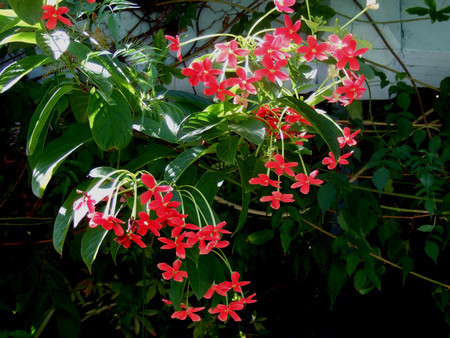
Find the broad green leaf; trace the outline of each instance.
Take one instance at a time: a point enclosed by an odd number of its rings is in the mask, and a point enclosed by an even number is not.
[[[8,0],[8,2],[11,7],[20,19],[29,24],[33,25],[41,20],[43,13],[42,7],[44,4],[42,0]]]
[[[346,108],[348,112],[351,119],[358,119],[363,120],[363,109],[361,101],[357,100],[355,101],[354,101],[349,105]]]
[[[396,99],[398,104],[403,110],[403,111],[407,111],[410,105],[411,101],[409,93],[401,92],[397,95]]]
[[[200,146],[196,146],[198,147],[191,148],[187,150],[182,152],[177,158],[168,164],[165,170],[164,176],[164,180],[170,184],[175,183],[184,171],[196,160],[203,154],[204,148]]]
[[[34,152],[43,132],[44,138],[47,133],[48,124],[52,117],[55,105],[59,101],[61,97],[70,92],[74,87],[71,85],[65,85],[56,89],[47,100],[47,97],[42,100],[33,115],[30,125],[29,135],[28,136],[26,152],[28,156],[33,155]]]
[[[237,158],[237,161],[239,168],[242,184],[245,192],[249,192],[257,189],[260,187],[257,185],[252,185],[248,183],[251,178],[258,177],[258,174],[266,173],[266,169],[264,163],[259,157],[252,156],[248,156],[243,161],[241,158]]]
[[[399,264],[402,268],[403,276],[403,286],[405,283],[406,277],[407,277],[410,271],[412,271],[412,270],[414,266],[414,262],[412,258],[408,256],[402,256],[399,260]]]
[[[13,34],[6,37],[2,40],[0,41],[0,45],[4,45],[4,44],[17,42],[24,43],[32,44],[36,44],[35,34],[32,32],[20,32]]]
[[[67,50],[69,46],[70,42],[70,37],[66,32],[62,30],[57,30],[49,33],[39,30],[35,34],[35,38],[38,45],[46,55],[50,57],[54,60],[58,60]]]
[[[211,101],[203,97],[189,93],[189,92],[180,91],[176,90],[168,90],[168,91],[164,93],[164,97],[171,100],[178,101],[184,103],[188,103],[197,107],[202,110],[203,110],[211,104]]]
[[[420,180],[427,192],[429,191],[434,182],[434,177],[432,173],[428,172],[425,171],[420,174]]]
[[[437,264],[437,258],[439,253],[439,249],[438,245],[435,242],[429,241],[428,240],[425,246],[425,251],[428,256]]]
[[[322,221],[323,221],[325,214],[328,210],[335,197],[336,193],[336,189],[333,183],[327,183],[322,186],[319,189],[317,197],[319,206],[322,211]]]
[[[184,288],[187,281],[185,278],[183,282],[178,282],[171,279],[170,284],[169,294],[169,298],[173,305],[175,310],[179,311],[181,309],[180,305],[182,302]]]
[[[421,129],[422,130],[416,130],[413,135],[413,141],[415,144],[416,146],[416,148],[417,150],[420,145],[425,139],[427,134],[425,130]]]
[[[266,127],[264,123],[254,118],[249,118],[239,123],[234,123],[229,125],[229,128],[233,131],[249,141],[255,144],[260,145],[262,144],[265,138],[266,134]]]
[[[204,111],[189,116],[184,119],[180,127],[178,135],[178,140],[181,142],[192,142],[196,141],[207,140],[218,137],[225,133],[226,129],[222,127],[224,124],[225,119],[220,118],[214,113]]]
[[[357,291],[359,291],[365,289],[367,286],[367,273],[365,269],[359,269],[354,275],[354,286]]]
[[[274,230],[270,229],[265,229],[253,233],[248,236],[248,241],[252,244],[257,245],[261,245],[266,243],[273,238],[274,234]]]
[[[0,34],[14,27],[20,22],[20,18],[17,17],[16,13],[12,10],[6,10],[2,9],[1,11],[0,9]]]
[[[341,291],[347,280],[346,268],[341,262],[337,260],[333,260],[330,265],[328,269],[328,293],[330,298],[331,306],[332,307],[336,299]]]
[[[381,197],[381,192],[388,182],[390,178],[390,174],[388,169],[384,167],[380,167],[382,168],[377,169],[374,174],[372,178],[372,180],[374,184],[377,188],[380,195]]]
[[[108,17],[108,27],[109,31],[110,31],[115,43],[118,44],[119,40],[119,24],[118,19],[119,21],[118,14],[116,13],[111,13]]]
[[[47,63],[51,62],[51,59],[44,55],[31,55],[20,60],[16,61],[4,68],[0,74],[0,94],[6,91],[10,88],[24,76],[34,69]]]
[[[354,273],[360,262],[360,257],[356,252],[352,252],[348,254],[346,258],[346,271],[348,276],[350,276]]]
[[[113,81],[111,75],[107,69],[101,64],[93,61],[89,61],[84,63],[81,67],[81,69],[98,88],[98,91],[105,101],[108,102],[110,98],[113,93]]]
[[[208,171],[202,175],[196,185],[196,188],[200,190],[210,205],[211,205],[217,193],[222,185],[226,175],[225,171],[218,171],[216,172],[212,171]]]
[[[441,147],[442,142],[441,138],[437,135],[435,136],[433,136],[430,141],[428,146],[430,153],[436,153]]]
[[[31,182],[33,192],[37,197],[41,197],[54,172],[69,155],[78,148],[92,139],[92,136],[88,128],[84,125],[79,125],[74,125],[64,132],[62,136],[54,140],[48,144],[39,160],[33,170]]]
[[[416,229],[419,231],[424,232],[432,232],[435,228],[435,226],[433,225],[423,225]]]
[[[235,160],[238,148],[239,138],[238,136],[234,135],[220,140],[217,146],[217,155],[220,160],[228,164],[232,164]]]
[[[76,200],[80,198],[80,194],[78,194],[76,190],[80,190],[85,191],[91,182],[85,181],[70,193],[60,208],[57,216],[55,220],[53,231],[53,245],[56,251],[62,256],[63,246],[64,242],[69,228],[73,217],[73,204]]]
[[[71,92],[69,97],[70,107],[73,114],[75,118],[78,123],[87,123],[89,120],[88,108],[89,104],[89,99],[90,95],[89,92],[83,91],[78,89]]]
[[[410,7],[412,8],[408,8],[405,10],[408,14],[412,15],[415,15],[424,16],[429,14],[429,9],[422,7]]]
[[[292,109],[301,114],[304,118],[310,122],[313,127],[326,143],[336,158],[339,158],[340,154],[340,147],[337,138],[342,136],[342,129],[325,113],[320,113],[303,101],[293,97],[284,97],[277,100],[277,102]]]
[[[85,232],[82,239],[81,244],[81,254],[82,258],[88,269],[91,274],[92,270],[92,265],[98,253],[100,247],[102,243],[108,232],[108,231],[103,229],[100,225],[95,228],[88,227]]]
[[[295,224],[291,219],[288,219],[282,223],[279,229],[280,233],[280,238],[282,246],[284,253],[287,253],[289,250],[290,244],[293,239],[292,232],[294,228]]]
[[[79,42],[72,40],[71,40],[69,45],[68,48],[68,52],[80,60],[85,60],[91,51],[91,49],[85,45]]]
[[[98,95],[97,91],[93,88],[90,93],[89,106],[89,122],[94,139],[99,148],[106,151],[113,150],[119,150],[124,148],[130,143],[132,136],[132,116],[128,104],[121,94],[116,91],[112,92],[108,102]]]
[[[199,301],[203,297],[214,282],[215,272],[216,269],[219,264],[215,255],[200,255],[197,261],[194,261],[188,257],[186,260],[186,270],[188,274],[190,284],[194,293]]]

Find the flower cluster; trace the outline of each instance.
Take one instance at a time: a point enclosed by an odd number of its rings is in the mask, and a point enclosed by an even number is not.
[[[221,237],[232,233],[224,228],[227,222],[221,222],[213,225],[209,224],[202,227],[186,222],[188,215],[180,213],[177,209],[182,203],[174,200],[173,189],[170,185],[159,184],[151,174],[143,173],[140,178],[145,191],[138,197],[145,210],[138,213],[138,218],[130,217],[127,222],[114,215],[96,210],[97,202],[87,192],[77,191],[84,196],[75,201],[73,209],[79,218],[87,216],[89,223],[89,227],[94,228],[100,226],[107,231],[111,230],[114,235],[114,241],[128,249],[134,243],[144,249],[147,245],[144,236],[152,236],[162,243],[160,250],[173,250],[176,260],[170,264],[162,262],[156,265],[162,272],[162,279],[183,282],[188,278],[188,271],[182,270],[183,262],[186,258],[186,250],[196,250],[201,255],[208,255],[212,250],[226,248],[230,243]],[[221,304],[208,310],[212,314],[218,313],[219,320],[225,321],[229,315],[235,320],[241,320],[235,311],[243,309],[244,305],[255,302],[254,294],[246,298],[242,293],[241,287],[251,282],[239,281],[240,273],[231,271],[231,281],[223,281],[219,284],[213,284],[203,298],[210,299],[215,292],[228,299],[227,293],[231,290],[241,294],[239,301],[232,302],[227,305]],[[182,310],[173,312],[172,318],[184,319],[188,317],[194,321],[202,319],[195,312],[202,311],[204,307],[191,307],[181,303]],[[165,303],[171,304],[170,300]],[[109,209],[107,204],[105,210]],[[132,196],[137,200],[137,196]]]

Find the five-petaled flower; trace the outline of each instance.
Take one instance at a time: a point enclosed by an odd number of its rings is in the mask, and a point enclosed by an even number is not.
[[[56,26],[56,24],[58,20],[63,23],[69,26],[72,26],[70,20],[65,17],[61,16],[64,14],[68,12],[70,10],[66,7],[61,6],[57,8],[51,5],[45,5],[41,7],[44,11],[43,15],[41,19],[42,20],[48,20],[46,24],[47,29],[53,30]]]
[[[353,146],[357,144],[357,141],[355,140],[354,139],[355,136],[359,134],[360,130],[358,130],[352,133],[351,132],[350,128],[346,127],[343,130],[343,136],[337,138],[338,142],[339,142],[340,148],[342,148],[346,145]]]
[[[279,176],[280,176],[284,173],[285,173],[290,176],[294,176],[296,174],[289,168],[294,167],[295,167],[299,164],[296,162],[287,162],[286,164],[285,160],[282,155],[278,154],[277,153],[274,157],[274,161],[269,161],[265,163],[265,167],[268,168],[274,168],[275,173]]]
[[[187,248],[191,248],[192,246],[186,242],[182,242],[184,238],[186,235],[186,233],[183,233],[176,237],[174,241],[164,237],[158,237],[158,240],[165,244],[160,248],[163,249],[175,249],[176,253],[176,256],[182,259],[186,259],[186,253],[185,249]]]
[[[285,27],[276,28],[274,34],[276,36],[282,36],[284,40],[290,43],[291,39],[295,44],[299,44],[303,41],[302,40],[301,36],[296,32],[299,31],[301,27],[301,21],[299,20],[294,23],[296,24],[292,24],[292,22],[291,18],[287,15],[285,15],[284,18],[285,23]]]
[[[296,182],[291,185],[291,188],[296,188],[300,187],[300,191],[304,194],[308,194],[310,189],[310,185],[319,185],[323,183],[323,181],[315,178],[318,174],[318,170],[315,170],[311,172],[309,176],[304,175],[306,174],[301,173],[296,175],[295,178]]]
[[[232,289],[236,292],[242,292],[241,286],[242,286],[246,285],[250,283],[249,281],[243,281],[239,282],[240,274],[236,271],[234,271],[231,276],[231,281],[226,281],[221,283],[221,286],[229,290]]]
[[[169,47],[171,51],[177,52],[177,57],[181,63],[182,60],[181,49],[179,38],[178,34],[174,37],[169,35],[165,35],[165,38],[171,42],[172,42],[170,46]]]
[[[350,152],[346,154],[344,154],[339,157],[337,161],[336,160],[333,153],[331,152],[329,152],[328,157],[326,157],[322,160],[322,164],[327,165],[327,167],[329,170],[333,170],[336,166],[337,164],[346,165],[349,163],[347,159],[349,157],[353,154],[353,151]]]
[[[196,322],[201,320],[201,317],[194,313],[199,311],[204,310],[204,307],[187,307],[183,304],[181,304],[180,307],[186,310],[183,310],[177,311],[172,314],[171,318],[176,318],[181,320],[185,320],[188,316],[192,321]]]
[[[183,282],[183,277],[187,279],[188,275],[186,271],[179,270],[181,266],[182,262],[180,260],[176,260],[173,264],[173,266],[171,266],[165,263],[160,263],[156,266],[160,269],[164,271],[162,275],[165,280],[169,280],[173,278],[175,281],[179,282]]]
[[[316,38],[311,35],[307,35],[307,41],[308,45],[306,46],[300,46],[297,50],[297,52],[304,54],[305,54],[304,57],[307,61],[311,61],[314,57],[315,58],[322,61],[328,59],[328,56],[325,54],[329,47],[328,43],[324,42],[320,44],[317,44],[317,42]]]
[[[258,174],[258,177],[252,178],[249,181],[249,183],[254,185],[258,184],[259,185],[266,186],[270,185],[276,188],[280,188],[280,185],[281,181],[275,180],[270,179],[268,175],[264,174]]]
[[[229,44],[224,43],[220,43],[215,45],[219,52],[216,57],[216,62],[222,62],[226,60],[229,68],[235,69],[237,66],[237,56],[245,56],[249,54],[249,51],[245,49],[239,48],[237,41],[233,40],[228,43]]]
[[[241,310],[243,308],[243,304],[237,301],[234,301],[228,304],[229,305],[221,304],[217,305],[214,309],[209,309],[208,312],[212,314],[217,314],[218,312],[218,319],[224,322],[228,319],[228,315],[229,315],[236,321],[241,321],[241,319],[237,314],[235,311]]]
[[[295,0],[275,0],[274,3],[276,7],[277,11],[282,12],[288,13],[292,13],[295,11],[291,8],[289,8],[295,4]]]
[[[294,202],[293,195],[294,194],[282,194],[281,192],[277,191],[273,191],[271,196],[264,196],[260,198],[261,203],[262,202],[271,202],[270,206],[274,209],[278,210],[280,206],[280,202],[291,203],[289,202]]]

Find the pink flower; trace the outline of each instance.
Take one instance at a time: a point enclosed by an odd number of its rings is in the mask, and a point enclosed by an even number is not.
[[[230,68],[236,69],[237,65],[237,56],[245,56],[249,54],[249,50],[239,48],[237,41],[233,40],[228,44],[224,43],[216,44],[215,47],[221,51],[217,54],[216,61],[221,62],[227,60],[229,69]]]
[[[289,8],[295,4],[295,0],[275,0],[274,3],[276,7],[277,11],[282,12],[288,13],[292,13],[295,11],[291,8]]]
[[[237,315],[235,311],[241,310],[243,308],[243,304],[239,302],[235,301],[234,301],[229,304],[230,305],[221,304],[217,305],[215,309],[209,309],[208,313],[215,314],[219,313],[218,318],[220,320],[224,322],[228,319],[228,315],[229,315],[236,321],[241,321],[241,318]]]
[[[342,148],[346,145],[353,146],[357,144],[357,142],[354,138],[358,133],[359,135],[360,130],[358,130],[353,133],[351,133],[350,128],[346,127],[343,130],[343,136],[337,138],[338,142],[339,142],[340,148]]]
[[[165,35],[165,38],[171,42],[173,43],[169,46],[169,47],[171,51],[177,52],[177,57],[181,63],[182,60],[181,51],[180,41],[179,40],[179,36],[177,35],[174,37],[169,35]]]
[[[183,304],[180,306],[186,310],[177,311],[172,314],[171,318],[176,318],[181,320],[185,320],[188,316],[192,321],[196,322],[202,320],[200,319],[202,318],[194,313],[199,311],[204,310],[204,307],[196,307],[198,308],[191,307],[187,307]]]
[[[66,7],[61,6],[56,9],[54,6],[50,5],[45,5],[41,7],[44,11],[43,15],[41,19],[42,20],[48,20],[46,24],[47,29],[51,30],[55,28],[58,20],[63,23],[69,26],[72,26],[70,20],[65,17],[61,16],[66,13],[70,10]]]
[[[247,78],[247,77],[246,71],[242,68],[240,67],[236,69],[236,73],[238,76],[238,78],[228,78],[226,81],[227,86],[233,87],[234,85],[238,84],[240,89],[247,92],[252,94],[256,94],[257,93],[256,89],[252,83],[259,80],[255,77],[253,77]]]
[[[329,35],[329,39],[334,45],[330,46],[333,50],[333,57],[338,61],[336,65],[336,69],[343,69],[346,65],[348,63],[351,70],[356,71],[360,69],[359,64],[355,58],[365,53],[369,48],[362,48],[356,51],[356,47],[357,43],[354,40],[351,34],[346,35],[342,40],[336,35]]]
[[[231,276],[231,282],[229,281],[222,282],[220,285],[224,288],[228,290],[232,289],[236,292],[242,292],[241,286],[242,286],[246,285],[250,283],[249,281],[243,281],[239,282],[240,274],[236,271],[234,271]]]
[[[182,262],[180,260],[176,260],[173,264],[173,266],[169,266],[168,264],[164,263],[160,263],[156,266],[161,270],[165,271],[162,275],[165,280],[169,280],[173,278],[174,280],[179,282],[183,282],[183,277],[187,279],[188,276],[186,271],[181,271],[179,270],[181,266]]]
[[[222,296],[226,296],[229,289],[225,287],[220,284],[213,284],[208,290],[204,296],[202,296],[206,299],[211,299],[215,292],[216,293]]]
[[[297,52],[306,54],[304,56],[307,61],[311,61],[314,57],[319,60],[324,60],[328,59],[327,55],[325,53],[329,47],[328,43],[322,43],[318,45],[317,42],[316,38],[308,34],[307,38],[308,46],[302,46],[297,49]]]
[[[225,101],[225,95],[231,96],[235,96],[235,94],[227,89],[226,88],[228,84],[227,85],[227,80],[223,81],[219,84],[217,83],[216,79],[205,82],[205,84],[207,87],[204,91],[205,96],[206,95],[213,95],[215,94],[217,98],[221,101]]]
[[[186,68],[181,71],[182,75],[189,76],[189,81],[192,86],[196,86],[199,82],[199,81],[203,82],[210,81],[216,79],[216,75],[222,74],[222,71],[218,69],[212,69],[212,62],[210,58],[205,58],[203,61],[193,62],[190,67],[191,68]]]
[[[94,3],[97,1],[95,0],[87,0],[88,3]]]
[[[286,65],[288,61],[285,59],[278,61],[274,63],[271,60],[267,59],[263,59],[261,63],[262,65],[266,67],[266,68],[259,69],[255,71],[254,76],[259,79],[264,78],[262,77],[267,76],[267,79],[274,83],[277,78],[280,80],[283,81],[289,80],[289,75],[288,75],[280,70],[280,69]]]
[[[123,224],[125,223],[121,220],[110,215],[104,215],[103,213],[99,212],[94,212],[87,215],[90,220],[88,225],[92,228],[98,227],[96,226],[101,225],[104,229],[108,231],[112,229],[115,232],[116,236],[122,236],[124,235],[124,231],[122,227],[118,224]]]
[[[254,55],[259,56],[263,56],[263,60],[266,64],[270,64],[274,61],[278,61],[286,59],[291,56],[287,53],[280,50],[289,46],[289,40],[284,40],[283,36],[279,36],[275,37],[267,33],[264,38],[264,42],[259,45],[254,52]]]
[[[265,196],[261,197],[260,201],[263,202],[271,202],[270,206],[274,209],[278,210],[280,206],[280,202],[291,203],[289,202],[294,202],[293,195],[291,194],[282,194],[281,192],[277,191],[273,191],[271,196]]]
[[[253,293],[253,294],[247,297],[244,297],[239,300],[239,303],[244,304],[249,304],[257,302],[258,301],[253,299],[253,298],[256,294],[257,293]]]
[[[273,180],[270,179],[268,175],[264,174],[258,174],[258,178],[251,178],[249,181],[250,184],[254,184],[254,185],[258,184],[264,186],[266,186],[270,185],[276,188],[280,188],[279,183],[280,185],[281,181]]]
[[[282,155],[278,154],[277,153],[274,157],[274,161],[270,161],[265,164],[266,169],[267,168],[274,168],[275,173],[279,176],[280,176],[284,173],[285,173],[290,176],[294,176],[296,174],[289,168],[294,167],[295,167],[299,164],[296,162],[290,162],[286,163],[285,160]]]
[[[287,40],[289,44],[291,39],[295,44],[299,44],[303,41],[302,40],[301,36],[297,34],[297,31],[299,31],[301,27],[301,22],[300,20],[296,21],[294,25],[293,26],[291,18],[287,15],[284,16],[285,26],[287,27],[276,28],[274,34],[276,36],[282,36],[285,41]]]
[[[342,95],[347,100],[347,103],[343,105],[345,106],[360,98],[363,94],[366,89],[362,85],[365,79],[364,74],[354,80],[347,77],[342,80],[343,86],[336,88],[333,95]]]
[[[296,175],[294,179],[298,182],[292,184],[290,188],[295,188],[300,187],[300,191],[304,194],[308,194],[310,189],[310,185],[319,185],[323,183],[323,181],[315,178],[318,174],[318,170],[313,170],[315,171],[311,172],[309,176],[304,175],[306,174],[301,173]]]

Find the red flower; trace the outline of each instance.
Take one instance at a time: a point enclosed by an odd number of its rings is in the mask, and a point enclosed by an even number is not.
[[[99,212],[96,212],[88,214],[88,218],[90,218],[89,225],[92,229],[100,225],[106,230],[110,230],[113,229],[116,235],[119,236],[123,236],[124,232],[123,228],[119,225],[124,223],[123,221],[110,215],[104,215],[103,213]]]
[[[214,284],[211,286],[203,297],[206,299],[211,299],[215,292],[216,293],[222,296],[226,296],[229,289],[229,288],[224,287],[224,286],[220,284]]]
[[[263,60],[267,64],[272,63],[272,61],[278,61],[289,58],[291,56],[287,53],[280,50],[284,47],[289,47],[289,41],[285,40],[283,36],[279,36],[275,37],[267,33],[264,38],[264,42],[258,46],[254,52],[254,55],[259,56],[263,56],[262,62]]]
[[[288,107],[285,117],[286,122],[293,124],[297,122],[302,123],[306,125],[311,126],[310,122],[307,120],[300,114],[294,110]]]
[[[359,64],[355,58],[365,53],[369,48],[363,48],[356,50],[357,43],[353,38],[351,34],[346,35],[342,40],[336,35],[334,34],[329,36],[329,39],[334,45],[330,47],[333,49],[333,57],[335,57],[337,61],[336,68],[339,69],[343,69],[346,65],[348,63],[351,70],[356,71],[360,68]]]
[[[96,0],[87,0],[88,3],[95,3]]]
[[[292,21],[290,17],[291,16],[286,15],[284,16],[285,26],[287,27],[276,28],[274,34],[276,36],[282,36],[284,40],[290,43],[290,39],[291,41],[292,39],[295,44],[299,44],[303,41],[302,40],[301,36],[296,33],[298,32],[301,27],[301,22],[300,20],[296,21],[294,25],[292,25]]]
[[[165,35],[165,38],[171,42],[173,43],[169,46],[169,47],[171,51],[177,52],[177,57],[181,63],[182,60],[181,51],[180,41],[179,40],[179,36],[177,35],[174,37],[169,35]]]
[[[318,174],[318,170],[313,170],[315,171],[311,172],[309,176],[304,175],[306,174],[301,173],[296,175],[294,179],[298,182],[292,184],[290,188],[295,188],[300,187],[300,191],[304,194],[308,194],[308,193],[310,189],[310,185],[319,185],[323,183],[323,181],[315,178]]]
[[[328,155],[330,157],[326,157],[322,160],[322,164],[325,165],[327,165],[327,167],[329,170],[333,170],[336,167],[337,163],[335,159],[334,154],[331,152],[329,152]]]
[[[142,211],[138,213],[140,220],[136,220],[137,225],[138,223],[139,229],[136,231],[142,236],[146,235],[147,230],[150,230],[154,235],[159,237],[160,235],[159,231],[162,227],[162,226],[158,221],[152,220],[150,219],[148,214],[146,212]]]
[[[255,71],[254,76],[259,79],[263,78],[265,75],[271,82],[275,82],[277,78],[282,81],[285,81],[289,79],[289,76],[285,73],[280,70],[283,67],[287,64],[287,60],[285,59],[278,61],[275,63],[268,59],[263,59],[261,63],[262,65],[266,67],[266,68],[259,69]]]
[[[51,30],[55,28],[58,20],[65,24],[69,26],[72,26],[70,20],[65,17],[61,16],[64,14],[68,12],[70,10],[66,7],[62,6],[56,9],[54,6],[50,5],[45,5],[41,7],[45,11],[42,16],[41,20],[48,20],[46,24],[47,29]]]
[[[225,101],[225,95],[234,96],[236,95],[232,92],[226,89],[227,85],[227,80],[223,81],[219,84],[218,84],[216,79],[208,81],[204,83],[207,87],[204,91],[205,96],[206,95],[211,95],[216,94],[216,97],[221,101]]]
[[[270,185],[276,188],[280,188],[279,183],[280,185],[281,181],[273,180],[270,179],[268,175],[264,174],[258,174],[258,178],[251,178],[249,181],[250,184],[254,184],[254,185],[258,184],[264,186],[266,186]]]
[[[227,305],[221,304],[217,305],[215,309],[209,309],[208,313],[215,314],[219,313],[218,318],[220,320],[224,322],[228,319],[228,315],[229,315],[236,321],[241,321],[241,318],[237,315],[235,311],[241,310],[243,308],[243,304],[239,302],[235,301],[234,301]]]
[[[173,266],[172,267],[165,263],[160,263],[156,266],[161,270],[165,271],[162,275],[165,280],[169,280],[173,278],[174,280],[179,282],[183,282],[183,277],[187,279],[188,276],[186,271],[181,271],[179,270],[181,266],[182,262],[180,260],[176,260],[173,264]]]
[[[231,282],[229,281],[222,282],[220,285],[228,290],[232,289],[236,292],[242,292],[241,286],[242,286],[246,285],[250,283],[249,281],[243,281],[239,282],[239,279],[240,275],[238,272],[234,271],[231,276]]]
[[[253,298],[256,294],[257,293],[253,293],[253,294],[247,297],[244,297],[239,300],[240,303],[243,304],[249,304],[257,302],[258,301],[253,299]]]
[[[336,88],[333,95],[340,95],[344,94],[344,98],[348,100],[344,105],[345,106],[360,98],[363,94],[366,89],[362,85],[365,79],[364,74],[354,80],[347,77],[342,80],[344,86]]]
[[[181,203],[177,201],[171,201],[173,195],[170,191],[169,193],[166,193],[163,198],[160,193],[156,194],[155,193],[155,198],[154,200],[150,202],[148,206],[150,210],[155,210],[157,215],[159,218],[163,218],[175,208],[182,204]]]
[[[183,233],[181,235],[175,238],[175,241],[169,239],[164,237],[158,237],[158,240],[165,244],[160,248],[163,249],[174,249],[175,247],[176,252],[176,256],[184,260],[186,256],[185,251],[186,248],[191,248],[192,246],[187,243],[181,241],[185,238],[183,237],[187,234]]]
[[[122,236],[119,236],[114,239],[117,243],[122,245],[126,248],[128,249],[130,246],[132,241],[139,245],[141,248],[145,248],[146,246],[146,244],[142,241],[141,236],[137,235],[133,233],[128,233]]]
[[[202,318],[194,313],[204,309],[204,307],[196,307],[198,308],[191,307],[187,307],[183,304],[181,304],[181,307],[186,309],[185,310],[177,311],[172,314],[171,318],[176,318],[181,320],[185,320],[188,316],[194,322],[198,321],[202,320],[200,319]]]
[[[235,69],[237,66],[237,56],[245,56],[249,54],[249,50],[238,48],[239,46],[238,44],[234,39],[227,44],[225,43],[216,44],[215,47],[221,51],[217,54],[216,61],[221,62],[227,60],[228,64],[228,67]]]
[[[154,193],[159,192],[169,192],[173,190],[173,188],[169,186],[165,185],[161,185],[157,186],[154,177],[149,174],[145,173],[141,175],[141,180],[144,184],[149,190],[140,196],[140,198],[141,204],[145,204],[153,197]]]
[[[240,67],[236,69],[236,73],[238,76],[238,78],[230,78],[226,80],[226,84],[231,87],[237,84],[238,84],[241,90],[246,91],[252,94],[256,94],[257,92],[255,86],[250,83],[252,83],[256,81],[258,81],[258,79],[254,77],[248,78],[246,72],[243,68]]]
[[[310,35],[307,38],[308,46],[302,46],[297,49],[297,52],[306,54],[304,56],[307,61],[311,61],[314,57],[319,60],[325,60],[329,58],[325,55],[325,53],[329,47],[328,43],[322,43],[318,45],[316,40],[317,39]]]
[[[223,72],[218,69],[212,69],[212,62],[210,58],[205,58],[203,61],[193,62],[190,67],[191,68],[186,68],[181,71],[182,74],[190,77],[189,81],[192,86],[196,86],[199,82],[199,81],[204,82],[212,80],[216,78],[215,76],[220,74]]]
[[[231,234],[231,232],[227,230],[223,229],[227,222],[223,221],[214,226],[212,225],[208,225],[203,228],[203,230],[208,231],[210,232],[210,236],[211,236],[216,240],[220,240],[220,234]]]
[[[292,13],[295,11],[291,8],[289,8],[295,4],[295,0],[275,0],[274,3],[277,9],[277,11],[282,12],[288,13]]]
[[[274,161],[270,161],[266,163],[265,162],[265,167],[268,168],[275,168],[275,173],[279,176],[280,176],[284,173],[285,173],[290,176],[294,176],[296,174],[289,168],[294,167],[295,167],[299,164],[296,162],[290,162],[286,163],[285,160],[282,155],[278,154],[277,153],[274,157]]]
[[[265,196],[261,197],[260,201],[263,202],[267,202],[271,201],[271,202],[270,206],[274,209],[278,210],[280,206],[280,202],[291,203],[289,202],[294,202],[293,195],[291,194],[283,194],[278,191],[273,191],[271,196]]]
[[[353,133],[351,133],[350,128],[346,127],[343,130],[343,136],[337,138],[338,141],[341,149],[342,148],[346,145],[353,146],[357,144],[357,141],[353,139],[358,133],[359,135],[360,130],[358,130]]]

